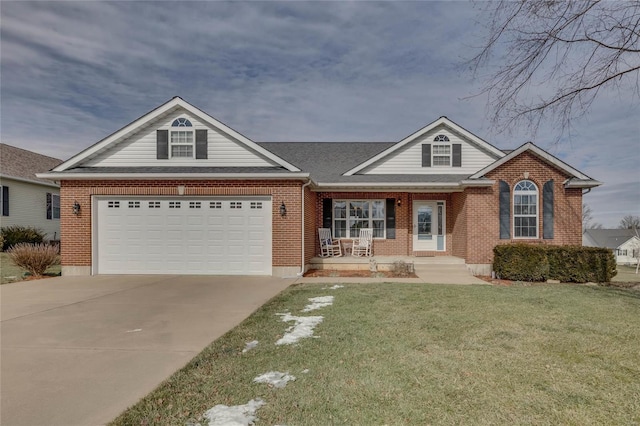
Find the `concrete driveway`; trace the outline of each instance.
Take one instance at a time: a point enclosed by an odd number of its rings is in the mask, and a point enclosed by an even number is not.
[[[0,334],[1,358],[0,367],[1,425],[80,425],[84,426],[104,424],[152,390],[162,381],[184,365],[211,342],[238,324],[263,304],[291,284],[293,280],[265,277],[159,276],[97,276],[93,277],[63,277],[4,285],[0,286],[1,313]]]

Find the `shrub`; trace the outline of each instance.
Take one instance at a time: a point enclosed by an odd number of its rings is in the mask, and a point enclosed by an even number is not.
[[[0,233],[2,236],[2,250],[5,251],[18,244],[22,243],[35,244],[42,243],[45,235],[42,231],[36,228],[14,225],[10,226],[0,228]]]
[[[494,247],[494,271],[499,278],[523,281],[543,281],[551,279],[567,282],[583,283],[588,282],[608,282],[617,274],[615,259],[611,250],[603,248],[572,246],[557,246],[514,244],[507,244]]]
[[[42,276],[49,267],[59,262],[58,247],[51,245],[42,243],[38,244],[19,243],[14,246],[7,252],[10,258],[16,266],[25,269],[34,276],[38,277]]]
[[[565,282],[574,282],[578,283],[593,282],[610,282],[613,277],[617,274],[615,258],[611,250],[604,248],[573,246],[548,246],[546,249],[551,271],[550,276],[555,279]]]
[[[494,247],[494,271],[499,278],[517,281],[546,281],[549,274],[549,265],[543,247],[524,244],[507,244]]]
[[[413,263],[409,263],[402,261],[395,261],[392,266],[391,270],[395,276],[400,277],[409,277],[414,271],[414,267]]]

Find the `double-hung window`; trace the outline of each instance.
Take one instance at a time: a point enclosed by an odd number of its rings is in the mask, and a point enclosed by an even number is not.
[[[46,193],[46,217],[48,220],[55,219],[60,219],[60,195],[51,193]]]
[[[171,126],[170,137],[170,152],[172,158],[194,158],[194,133],[192,129],[192,124],[187,118],[179,118],[174,120]]]
[[[385,238],[385,200],[334,200],[333,205],[333,235],[337,238],[358,238],[360,229],[365,228],[373,228],[373,238]]]
[[[432,148],[432,166],[451,166],[451,146],[449,143],[449,138],[445,135],[438,135],[434,138],[434,142]]]
[[[532,181],[524,180],[517,183],[514,188],[513,203],[514,238],[538,238],[538,189]]]

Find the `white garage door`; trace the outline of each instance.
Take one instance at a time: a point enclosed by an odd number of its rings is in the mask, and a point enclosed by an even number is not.
[[[105,274],[162,274],[271,275],[272,247],[271,198],[204,198],[120,197],[114,198],[100,197],[95,199],[95,207],[94,273]]]

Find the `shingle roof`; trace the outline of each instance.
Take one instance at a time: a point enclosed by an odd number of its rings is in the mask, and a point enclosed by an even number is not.
[[[12,177],[45,183],[51,185],[51,181],[47,179],[40,179],[34,174],[48,171],[62,163],[62,160],[47,156],[23,149],[0,143],[0,172],[3,176]]]
[[[583,232],[588,236],[589,236],[598,247],[604,247],[614,249],[618,247],[637,234],[633,229],[588,229]]]
[[[275,154],[284,158],[304,171],[309,173],[314,181],[325,184],[330,183],[455,183],[467,178],[470,174],[406,174],[362,175],[343,176],[342,174],[393,145],[396,143],[380,142],[264,142],[259,145]]]
[[[155,166],[133,167],[79,167],[70,169],[64,172],[71,174],[85,174],[120,173],[143,174],[216,174],[221,173],[260,174],[272,173],[285,174],[298,174],[301,172],[291,172],[282,167],[203,167],[193,166],[195,167],[181,166],[174,167],[168,166]]]

